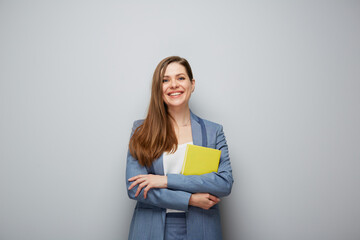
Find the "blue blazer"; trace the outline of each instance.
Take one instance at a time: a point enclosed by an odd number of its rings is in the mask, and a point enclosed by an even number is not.
[[[146,200],[143,198],[143,189],[137,198],[134,196],[138,187],[128,190],[128,197],[137,201],[132,218],[128,239],[131,240],[159,240],[164,239],[166,208],[181,210],[186,211],[187,235],[187,240],[220,240],[222,237],[219,208],[218,203],[208,210],[188,205],[191,194],[201,192],[209,193],[221,198],[230,194],[233,182],[232,172],[226,139],[224,134],[222,125],[202,119],[196,116],[190,109],[193,144],[217,149],[221,150],[221,154],[218,172],[214,172],[206,174],[185,176],[180,174],[168,174],[168,188],[153,188],[148,191]],[[127,179],[140,174],[150,174],[164,175],[163,164],[163,156],[161,156],[153,162],[152,167],[143,167],[138,162],[128,151],[127,158],[126,173],[126,186],[129,187],[131,183]],[[142,124],[143,120],[136,120],[133,126],[131,136],[136,128]]]

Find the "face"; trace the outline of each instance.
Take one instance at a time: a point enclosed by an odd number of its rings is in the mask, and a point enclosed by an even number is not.
[[[188,74],[187,76],[186,68],[182,65],[176,62],[173,62],[168,65],[165,72],[163,80],[163,99],[169,108],[174,108],[187,106],[190,98],[191,94],[195,87],[195,80],[190,81]]]

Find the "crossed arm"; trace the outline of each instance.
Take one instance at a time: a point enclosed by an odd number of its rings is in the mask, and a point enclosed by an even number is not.
[[[215,148],[221,150],[221,154],[218,172],[214,172],[201,175],[192,175],[186,176],[179,174],[169,174],[165,176],[148,174],[145,167],[141,166],[135,158],[128,151],[126,173],[126,180],[128,191],[129,198],[142,202],[164,208],[168,208],[182,210],[187,210],[189,205],[191,205],[207,209],[220,201],[219,197],[226,196],[230,194],[233,182],[232,173],[226,140],[224,135],[222,125],[217,131],[216,144]]]

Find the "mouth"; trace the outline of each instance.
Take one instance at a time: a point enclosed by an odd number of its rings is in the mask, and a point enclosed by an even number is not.
[[[182,91],[177,91],[179,92],[171,92],[168,94],[167,95],[173,98],[181,96],[183,93]]]

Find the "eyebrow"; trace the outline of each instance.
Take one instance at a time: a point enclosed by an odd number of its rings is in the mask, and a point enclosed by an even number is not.
[[[180,73],[174,76],[185,75],[185,73],[184,73]],[[164,77],[170,77],[166,75],[165,75]]]

